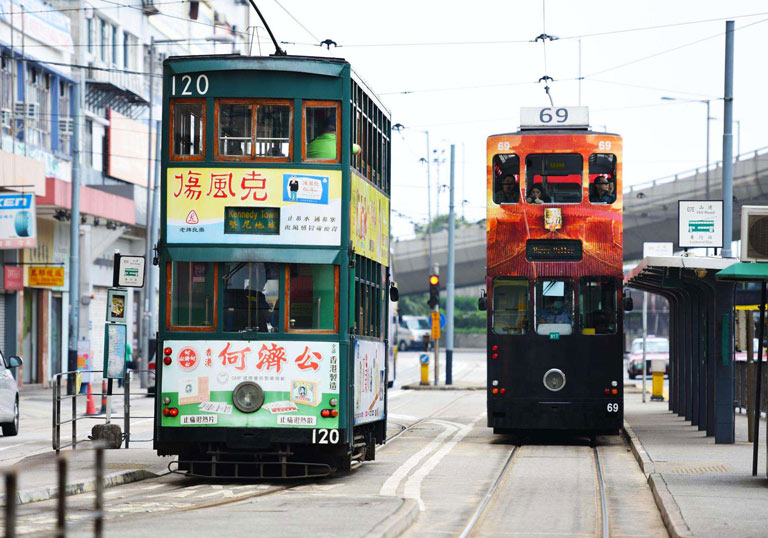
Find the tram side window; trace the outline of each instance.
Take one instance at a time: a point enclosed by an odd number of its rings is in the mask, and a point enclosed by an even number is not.
[[[568,335],[572,333],[573,321],[573,282],[569,280],[540,280],[535,282],[536,334],[546,335],[557,333],[561,335]]]
[[[171,328],[195,328],[211,330],[215,330],[216,283],[217,275],[216,264],[208,262],[173,262],[171,266],[171,289],[169,310]]]
[[[580,154],[559,154],[534,154],[526,156],[526,201],[530,204],[544,204],[553,203],[564,204],[582,202],[582,184],[583,160]]]
[[[204,154],[205,134],[205,106],[203,101],[177,100],[172,102],[172,154],[170,158],[180,160],[201,160]]]
[[[279,306],[279,272],[282,266],[274,263],[252,263],[241,262],[224,264],[223,285],[223,331],[228,332],[254,331],[263,333],[272,332],[278,332]]]
[[[493,174],[493,201],[497,204],[515,204],[519,202],[520,194],[519,176],[520,172],[520,158],[514,154],[502,154],[494,156],[492,164]]]
[[[256,111],[255,156],[267,158],[290,158],[291,129],[291,106],[287,104],[268,103],[259,105]]]
[[[616,156],[613,154],[606,154],[598,153],[590,155],[589,160],[589,199],[591,203],[611,204],[615,202],[617,197],[616,186]]]
[[[335,332],[337,328],[338,306],[338,267],[330,265],[302,264],[290,264],[286,270],[286,280],[288,304],[286,308],[288,313],[287,326],[287,331],[312,331]]]
[[[336,103],[309,102],[304,105],[305,151],[305,159],[310,160],[323,160],[338,161],[338,142],[337,131],[339,111]]]
[[[528,325],[529,297],[529,283],[527,279],[496,278],[493,282],[493,332],[497,334],[526,334]]]
[[[579,315],[582,334],[588,335],[615,334],[617,329],[617,310],[616,306],[617,294],[616,279],[609,277],[583,277],[579,284]]]
[[[219,103],[218,113],[218,152],[220,156],[250,156],[252,151],[252,105],[247,104],[227,103]]]

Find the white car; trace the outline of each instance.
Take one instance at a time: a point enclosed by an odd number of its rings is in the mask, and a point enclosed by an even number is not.
[[[397,339],[399,351],[404,351],[412,349],[424,350],[428,348],[429,336],[431,332],[429,323],[426,316],[403,315],[397,329]]]
[[[21,357],[13,356],[6,358],[0,352],[0,425],[4,436],[16,436],[19,430],[19,399],[17,382],[11,372],[12,369],[19,367],[22,363]]]

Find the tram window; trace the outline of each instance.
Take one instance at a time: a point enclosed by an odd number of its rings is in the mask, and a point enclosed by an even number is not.
[[[253,140],[252,135],[252,105],[248,104],[228,103],[218,103],[218,152],[219,156],[251,156]]]
[[[582,156],[578,154],[559,154],[535,154],[526,156],[526,201],[530,204],[542,204],[553,203],[564,204],[582,202],[582,184],[583,162]]]
[[[204,154],[205,134],[205,106],[203,101],[194,101],[186,100],[173,100],[171,104],[172,126],[172,153],[171,158],[178,160],[201,160]]]
[[[256,147],[255,156],[266,158],[290,158],[291,128],[291,106],[286,104],[262,104],[257,107],[256,114]]]
[[[171,291],[168,308],[170,315],[170,328],[195,328],[199,330],[214,330],[216,325],[215,315],[217,270],[214,263],[206,262],[173,262],[171,266],[170,285]]]
[[[241,263],[228,263],[224,265],[223,284],[223,331],[228,332],[241,332],[252,331],[265,333],[278,331],[279,307],[279,271],[282,265],[271,263]]]
[[[579,315],[582,334],[588,335],[605,334],[615,334],[617,329],[617,311],[616,307],[617,295],[616,280],[610,277],[582,277],[579,284]]]
[[[561,335],[568,335],[572,333],[573,321],[573,282],[569,280],[538,280],[535,284],[536,334],[546,335],[557,333]]]
[[[616,156],[612,154],[605,154],[600,153],[590,155],[589,160],[589,202],[596,203],[611,204],[615,202],[617,196],[616,191]]]
[[[529,297],[529,283],[527,279],[496,278],[493,282],[493,332],[497,334],[526,334],[528,325]]]
[[[338,162],[338,142],[337,131],[339,115],[339,105],[334,102],[306,102],[304,106],[304,124],[305,134],[304,138],[305,148],[305,160],[326,160]]]
[[[493,174],[493,201],[498,204],[515,204],[519,202],[520,192],[519,180],[520,166],[520,159],[517,155],[511,154],[501,154],[494,156],[492,164]]]
[[[337,328],[338,306],[338,267],[330,265],[300,264],[290,264],[286,271],[286,281],[288,304],[286,308],[287,312],[286,331],[305,331],[336,332]]]

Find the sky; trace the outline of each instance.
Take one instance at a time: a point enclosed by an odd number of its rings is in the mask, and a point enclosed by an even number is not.
[[[550,105],[540,77],[552,76],[551,91],[555,106],[576,106],[588,106],[593,130],[615,132],[624,137],[624,186],[638,184],[704,166],[706,155],[706,106],[700,100],[711,99],[709,156],[713,163],[722,157],[725,20],[735,20],[734,112],[734,155],[739,144],[742,155],[768,145],[764,129],[768,115],[765,99],[768,77],[763,54],[768,41],[768,3],[757,0],[647,0],[639,3],[622,0],[478,0],[470,2],[427,0],[390,0],[386,2],[334,0],[257,0],[258,6],[281,45],[289,54],[344,57],[379,96],[401,130],[392,134],[392,234],[399,239],[413,238],[413,223],[427,223],[427,171],[424,162],[428,131],[431,153],[431,215],[448,213],[450,146],[455,145],[455,203],[457,215],[474,222],[485,217],[486,138],[492,134],[517,131],[520,108]],[[261,53],[270,55],[274,49],[262,29]],[[544,33],[559,38],[544,45],[535,38]],[[327,50],[316,43],[329,38],[339,45]]]

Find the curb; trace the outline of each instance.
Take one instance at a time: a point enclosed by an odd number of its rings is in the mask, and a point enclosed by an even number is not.
[[[670,491],[662,475],[655,470],[655,465],[629,423],[625,419],[622,431],[639,466],[645,475],[660,514],[670,537],[675,538],[686,538],[694,536],[692,532],[686,523],[679,506]]]
[[[107,475],[104,479],[104,489],[161,476],[146,470],[130,470]],[[52,486],[40,488],[23,490],[16,493],[17,504],[25,504],[49,500],[58,496],[58,487]],[[84,481],[68,484],[65,489],[65,495],[69,496],[95,491],[96,479],[92,478]],[[5,493],[0,496],[0,503],[5,504]]]
[[[416,520],[420,511],[418,503],[412,499],[402,499],[403,503],[394,513],[386,517],[376,529],[367,534],[365,538],[394,538],[399,536],[405,532]]]
[[[423,390],[442,391],[452,391],[467,390],[471,391],[486,390],[486,386],[451,385],[428,385],[410,384],[408,385],[403,385],[400,387],[404,390]]]

